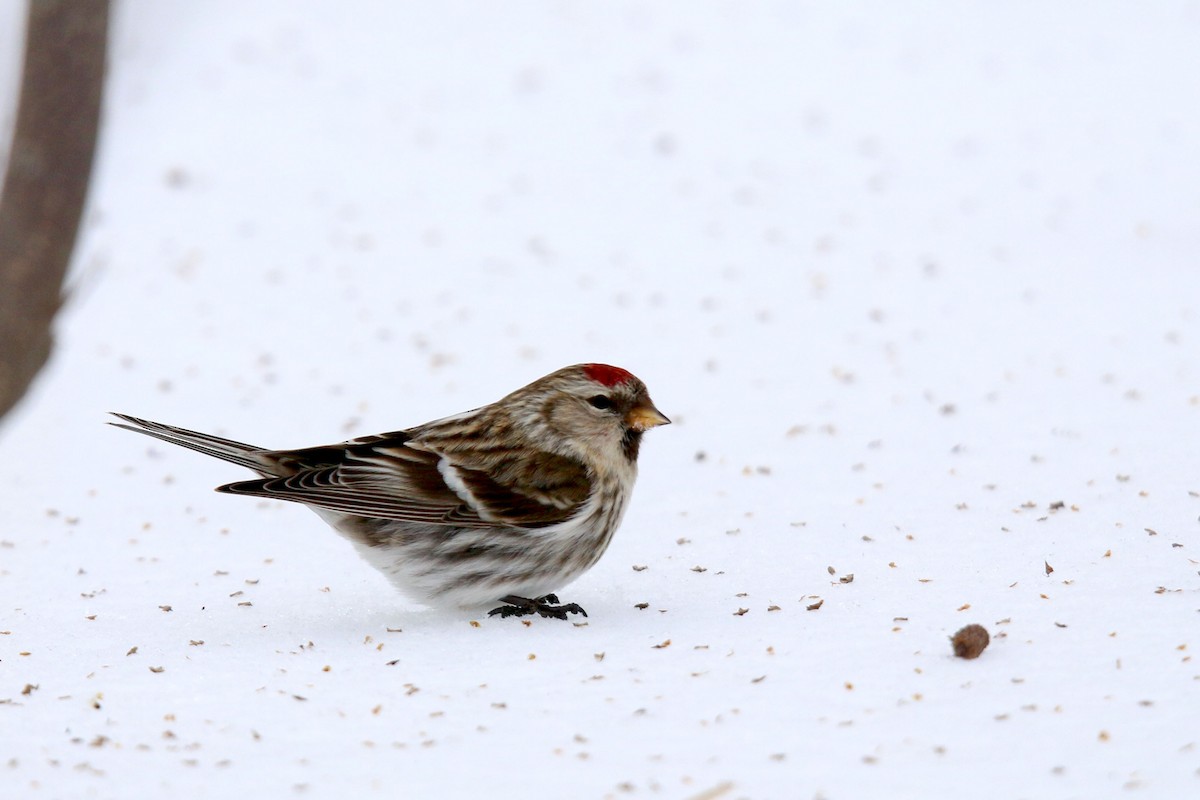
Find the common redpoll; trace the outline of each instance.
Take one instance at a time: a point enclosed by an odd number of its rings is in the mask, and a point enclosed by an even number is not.
[[[568,613],[587,614],[576,603],[560,605],[553,592],[591,568],[604,553],[621,521],[636,478],[636,462],[643,431],[670,421],[654,406],[642,381],[623,369],[603,364],[583,364],[560,369],[487,406],[400,431],[362,437],[338,444],[293,450],[270,450],[121,414],[115,425],[247,467],[264,477],[222,485],[216,491],[294,501],[308,505],[407,595],[423,603],[464,607],[495,601],[506,603],[488,613],[506,616],[533,614],[566,620]]]

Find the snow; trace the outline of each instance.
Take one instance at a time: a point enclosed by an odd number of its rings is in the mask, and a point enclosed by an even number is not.
[[[1057,4],[474,3],[342,4],[126,2],[117,5],[103,137],[90,209],[53,364],[0,432],[0,775],[16,797],[677,797],[681,798],[1186,797],[1200,792],[1200,735],[1196,723],[1200,605],[1200,264],[1200,108],[1196,2]],[[585,361],[616,363],[642,377],[673,424],[647,434],[633,504],[607,556],[561,596],[588,609],[586,625],[494,619],[411,606],[306,509],[212,494],[243,471],[100,424],[111,409],[279,448],[312,445],[405,426],[480,405],[562,365]],[[976,661],[953,658],[948,638],[968,622],[985,625],[993,642]]]

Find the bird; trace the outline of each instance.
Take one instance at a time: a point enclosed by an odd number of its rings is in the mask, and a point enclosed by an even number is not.
[[[217,492],[295,502],[309,506],[410,599],[435,607],[468,608],[499,602],[488,614],[504,618],[531,615],[566,620],[569,614],[588,615],[577,603],[561,603],[556,592],[596,564],[608,547],[628,505],[637,474],[637,459],[644,432],[671,422],[653,403],[644,383],[622,367],[589,362],[561,368],[485,406],[401,430],[351,439],[337,444],[278,451],[114,412],[119,421],[108,423],[254,470],[260,477],[218,486]]]

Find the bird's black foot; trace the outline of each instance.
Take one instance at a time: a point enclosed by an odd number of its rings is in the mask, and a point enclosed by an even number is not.
[[[536,613],[541,617],[568,620],[568,614],[580,614],[587,618],[587,612],[576,603],[561,604],[556,594],[548,594],[541,597],[532,599],[509,595],[501,598],[502,602],[507,604],[490,610],[487,615],[505,617],[524,616]]]

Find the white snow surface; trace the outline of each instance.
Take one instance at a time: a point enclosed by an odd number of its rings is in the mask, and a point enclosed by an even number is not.
[[[0,772],[6,797],[870,798],[1183,798],[1200,794],[1200,102],[1200,3],[252,3],[118,2],[96,181],[52,364],[0,432]],[[617,363],[641,377],[673,424],[647,434],[632,506],[607,555],[561,595],[590,613],[576,624],[435,611],[408,603],[306,508],[213,494],[246,471],[103,425],[106,410],[121,411],[277,448],[313,445],[407,426],[486,403],[562,365],[586,361]],[[986,626],[993,642],[977,660],[954,658],[947,638],[969,622]]]

